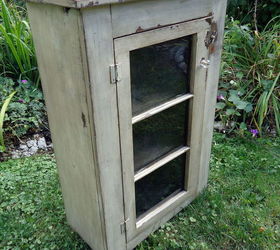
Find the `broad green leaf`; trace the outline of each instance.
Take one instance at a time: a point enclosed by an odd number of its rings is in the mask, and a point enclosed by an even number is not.
[[[237,103],[241,101],[240,97],[234,94],[231,94],[228,100],[231,102],[233,102],[236,106],[237,104]]]
[[[247,130],[247,126],[246,123],[242,122],[240,125],[240,129],[245,130]]]
[[[249,103],[239,100],[241,101],[236,102],[236,107],[241,110],[244,110],[248,104]]]
[[[227,109],[226,112],[227,115],[231,115],[235,114],[235,110],[233,109]]]
[[[252,111],[253,109],[253,105],[249,103],[248,103],[245,108],[244,110],[248,113]]]
[[[219,110],[223,109],[226,105],[226,104],[222,102],[218,102],[216,105],[216,109],[220,109]]]

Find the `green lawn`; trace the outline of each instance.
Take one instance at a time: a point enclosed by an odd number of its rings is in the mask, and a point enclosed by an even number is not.
[[[156,250],[164,249],[280,249],[280,139],[228,138],[220,134],[215,136],[212,153],[210,178],[207,190],[197,199],[177,216],[158,230],[139,246],[137,250],[148,249]],[[0,163],[0,249],[88,249],[87,245],[67,225],[65,217],[54,157],[49,155],[34,157]]]

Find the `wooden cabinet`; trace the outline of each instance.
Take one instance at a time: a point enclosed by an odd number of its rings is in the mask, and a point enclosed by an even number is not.
[[[129,1],[101,0],[97,2],[86,0],[52,0],[40,1],[33,0],[28,3],[28,9],[48,112],[50,125],[68,222],[92,248],[97,250],[108,249],[116,250],[132,249],[161,225],[190,203],[207,184],[208,171],[217,88],[226,4],[226,0],[165,0]]]

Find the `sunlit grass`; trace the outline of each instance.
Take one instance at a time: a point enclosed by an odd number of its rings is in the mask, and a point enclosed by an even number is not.
[[[206,191],[188,207],[145,240],[137,249],[165,250],[186,249],[279,249],[280,235],[279,225],[280,203],[280,157],[280,139],[240,138],[228,138],[222,135],[215,135],[212,153],[209,185]],[[40,249],[88,249],[87,245],[67,225],[54,157],[49,155],[8,161],[0,164],[0,249],[23,249],[27,248]]]

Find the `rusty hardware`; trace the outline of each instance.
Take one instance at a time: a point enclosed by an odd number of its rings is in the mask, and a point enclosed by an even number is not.
[[[208,49],[209,48],[214,44],[217,39],[218,33],[217,28],[217,24],[214,22],[212,22],[211,25],[211,30],[207,32],[207,34],[205,40],[205,45]]]

